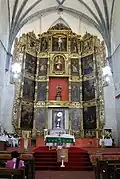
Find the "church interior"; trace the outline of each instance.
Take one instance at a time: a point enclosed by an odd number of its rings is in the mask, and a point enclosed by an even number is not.
[[[0,178],[17,178],[37,179],[41,177],[46,179],[53,178],[73,178],[77,179],[82,176],[88,179],[102,179],[111,178],[116,179],[120,178],[120,118],[120,70],[119,69],[120,41],[119,31],[120,25],[119,19],[120,13],[119,9],[120,5],[120,0],[48,0],[0,0],[0,74],[1,78],[0,83],[0,89],[1,93],[0,98]]]

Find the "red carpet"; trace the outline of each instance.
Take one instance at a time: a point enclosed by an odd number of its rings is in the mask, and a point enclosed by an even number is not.
[[[88,152],[79,148],[71,147],[68,151],[68,162],[65,163],[65,168],[60,168],[61,162],[57,162],[57,151],[54,149],[50,150],[46,147],[39,147],[34,150],[35,164],[35,168],[37,171],[42,170],[65,170],[70,171],[68,170],[81,171],[88,171],[93,169],[90,160]]]

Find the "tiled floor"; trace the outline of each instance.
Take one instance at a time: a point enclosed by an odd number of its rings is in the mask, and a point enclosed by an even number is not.
[[[41,179],[39,178],[44,179],[95,179],[94,172],[90,172],[89,170],[89,172],[85,171],[36,171],[35,175],[35,179]]]

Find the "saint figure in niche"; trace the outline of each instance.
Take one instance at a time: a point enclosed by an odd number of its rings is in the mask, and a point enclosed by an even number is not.
[[[41,39],[41,51],[47,51],[48,49],[48,42],[46,38],[42,38],[44,39]]]
[[[78,60],[73,60],[72,58],[71,67],[71,72],[74,74],[78,75],[79,73],[79,65]]]
[[[71,40],[71,52],[77,53],[78,49],[77,51],[77,42],[75,38]]]
[[[59,37],[58,40],[58,50],[61,51],[62,49],[62,44],[63,42],[61,37]]]
[[[59,71],[59,72],[64,70],[64,64],[63,60],[64,60],[62,56],[57,56],[55,59],[54,67],[55,71]]]
[[[79,101],[79,90],[77,85],[75,83],[72,87],[72,101]]]
[[[59,86],[57,86],[56,91],[56,95],[55,99],[57,100],[61,100],[62,98],[61,94],[62,90],[62,88],[59,84]]]

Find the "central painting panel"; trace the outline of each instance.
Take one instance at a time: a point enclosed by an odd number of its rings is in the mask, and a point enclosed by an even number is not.
[[[52,77],[49,79],[49,94],[48,99],[54,101],[69,101],[69,83],[68,78]]]

